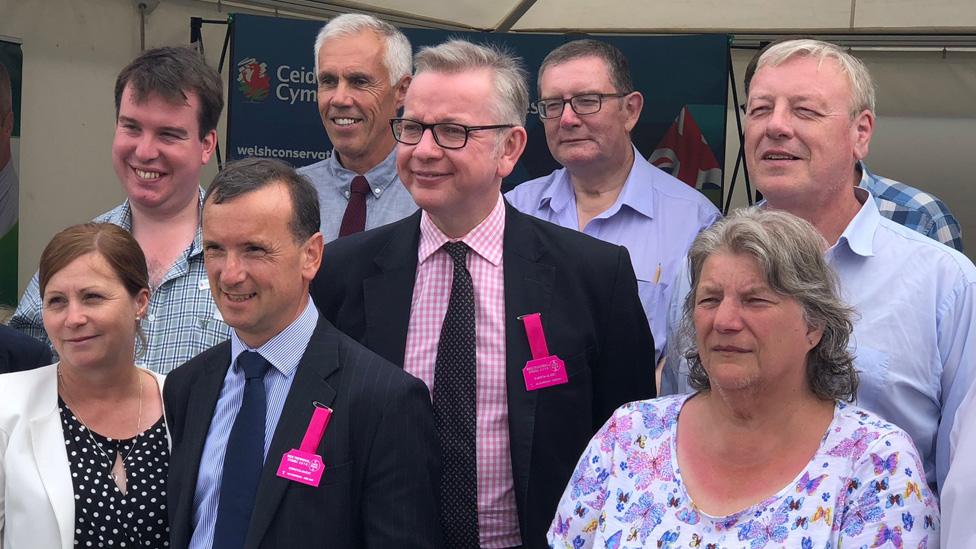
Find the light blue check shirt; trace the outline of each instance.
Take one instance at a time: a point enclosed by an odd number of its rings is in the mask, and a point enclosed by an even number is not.
[[[861,161],[859,167],[862,174],[859,187],[866,189],[874,198],[881,214],[883,216],[962,252],[963,248],[960,225],[944,203],[933,195],[902,183],[871,173]]]
[[[318,322],[319,314],[310,297],[305,308],[298,318],[282,331],[263,345],[255,349],[249,348],[237,335],[235,331],[231,330],[231,364],[226,373],[202,453],[193,503],[192,532],[189,549],[209,549],[213,543],[224,457],[230,432],[242,403],[245,378],[241,368],[237,364],[237,357],[244,351],[256,351],[271,364],[264,378],[267,402],[264,452],[265,460],[286,399],[295,376],[300,360],[306,349]]]
[[[703,195],[693,188],[648,163],[634,146],[634,161],[627,179],[615,203],[588,223],[582,232],[598,239],[627,247],[638,282],[638,292],[655,341],[655,360],[660,357],[666,341],[666,315],[671,293],[670,284],[696,235],[721,217],[717,208]],[[579,227],[575,195],[568,171],[564,168],[543,177],[522,183],[504,195],[511,205],[522,212],[573,230]]]
[[[854,191],[862,206],[837,241],[824,255],[838,275],[843,299],[857,310],[851,344],[860,378],[857,405],[874,412],[908,432],[921,455],[930,485],[941,487],[948,469],[950,435],[957,408],[976,377],[976,268],[968,258],[957,251],[881,216],[875,203],[862,188]],[[678,343],[667,349],[667,361],[662,378],[662,395],[689,392],[686,362],[678,356],[688,345]],[[684,300],[691,288],[686,260],[678,278],[669,313],[669,331],[678,342],[676,331]]]
[[[159,286],[152,291],[147,312],[140,325],[148,344],[144,347],[137,344],[136,365],[160,374],[165,374],[205,350],[227,339],[229,332],[212,299],[204,261],[201,230],[199,226],[190,245],[175,261],[163,278]],[[39,291],[38,274],[35,272],[9,324],[24,333],[50,344],[43,326],[41,297]],[[130,232],[132,228],[132,214],[128,200],[92,221],[112,223]],[[202,209],[203,192],[201,188],[199,198]]]
[[[359,174],[343,167],[339,161],[337,151],[333,150],[328,159],[297,169],[298,173],[309,179],[318,192],[319,197],[321,221],[321,231],[327,243],[337,238],[341,224],[351,193],[350,189],[353,178]],[[372,193],[367,196],[365,229],[367,230],[394,222],[409,216],[417,210],[417,206],[399,179],[396,169],[396,146],[385,159],[364,174],[370,186]]]

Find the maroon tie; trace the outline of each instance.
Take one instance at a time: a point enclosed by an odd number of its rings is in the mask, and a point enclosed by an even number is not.
[[[351,187],[351,193],[349,197],[348,204],[343,217],[338,236],[341,237],[354,233],[361,232],[365,229],[366,211],[366,198],[370,191],[369,185],[365,177],[358,175],[352,180]]]

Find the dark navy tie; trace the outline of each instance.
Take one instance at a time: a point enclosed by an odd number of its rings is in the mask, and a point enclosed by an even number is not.
[[[264,439],[266,423],[266,393],[263,378],[270,365],[258,352],[246,351],[238,355],[237,362],[246,375],[241,408],[238,412],[229,436],[225,454],[214,535],[213,549],[239,549],[243,547],[249,525],[259,481],[264,463]]]
[[[433,407],[442,460],[442,473],[440,486],[441,520],[447,548],[455,549],[479,549],[477,493],[476,424],[476,347],[475,302],[471,275],[466,266],[466,257],[470,247],[462,242],[447,242],[442,247],[453,259],[453,279],[449,301],[441,331],[435,363],[433,395]]]

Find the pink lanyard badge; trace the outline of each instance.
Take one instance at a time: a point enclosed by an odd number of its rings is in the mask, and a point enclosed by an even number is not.
[[[533,359],[527,362],[523,370],[523,375],[527,390],[531,391],[567,383],[568,379],[564,363],[555,355],[550,355],[543,330],[540,313],[534,313],[519,317],[523,322]]]
[[[316,487],[320,484],[324,468],[323,459],[314,453],[321,441],[332,415],[332,409],[318,402],[314,402],[313,414],[299,449],[294,449],[283,454],[276,476]]]

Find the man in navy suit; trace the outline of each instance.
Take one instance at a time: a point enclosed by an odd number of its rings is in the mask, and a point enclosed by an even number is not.
[[[430,399],[423,383],[390,364],[340,332],[319,315],[307,292],[320,263],[323,245],[316,192],[310,183],[281,161],[250,159],[229,165],[216,177],[203,202],[203,242],[206,266],[213,298],[231,330],[231,339],[204,352],[172,372],[165,383],[164,398],[173,446],[168,491],[172,548],[269,548],[298,547],[426,549],[441,547],[434,493],[438,472]],[[320,422],[332,413],[323,433]]]
[[[453,549],[547,547],[545,537],[558,501],[588,440],[619,404],[654,396],[653,341],[639,298],[628,250],[517,212],[500,195],[502,178],[510,174],[525,146],[528,90],[519,61],[495,49],[455,40],[417,53],[415,78],[407,91],[403,118],[392,120],[399,176],[422,211],[399,222],[332,242],[325,248],[323,266],[313,284],[313,299],[327,319],[375,352],[425,381],[431,390],[444,472],[439,486],[445,541]]]

